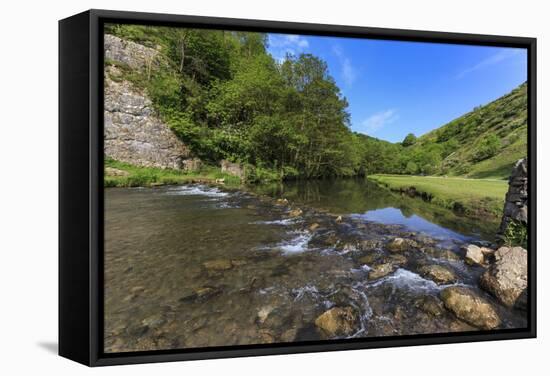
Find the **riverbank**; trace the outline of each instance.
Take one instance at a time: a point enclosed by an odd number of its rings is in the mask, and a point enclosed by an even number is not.
[[[393,191],[404,193],[414,196],[470,217],[479,218],[489,217],[494,218],[501,218],[504,204],[504,199],[508,186],[507,181],[492,179],[477,179],[425,176],[397,175],[388,175],[379,174],[368,176],[368,179]]]
[[[154,168],[152,167],[141,167],[129,164],[109,159],[105,161],[104,187],[145,187],[182,184],[199,183],[211,184],[220,183],[228,187],[234,188],[241,186],[241,180],[239,177],[223,173],[219,167],[210,166],[206,166],[196,171],[185,172],[180,170]]]

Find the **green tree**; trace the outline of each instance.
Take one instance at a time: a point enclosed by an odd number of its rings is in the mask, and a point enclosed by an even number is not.
[[[413,133],[409,133],[404,139],[401,144],[405,147],[411,146],[415,144],[417,139],[415,135]]]

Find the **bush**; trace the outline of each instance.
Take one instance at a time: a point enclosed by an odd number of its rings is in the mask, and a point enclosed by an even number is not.
[[[521,222],[512,220],[508,225],[505,231],[504,236],[504,241],[506,245],[510,247],[515,246],[520,246],[527,249],[528,237],[528,230],[526,224]]]
[[[480,143],[478,149],[474,152],[473,157],[473,162],[478,162],[492,157],[497,154],[498,151],[501,147],[501,142],[499,138],[495,134],[491,134],[483,139]]]

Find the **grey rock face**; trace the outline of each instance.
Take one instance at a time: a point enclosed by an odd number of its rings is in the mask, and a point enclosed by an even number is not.
[[[190,158],[190,151],[160,119],[155,113],[152,104],[146,93],[136,89],[128,82],[122,79],[120,70],[114,66],[108,66],[105,71],[104,126],[104,151],[106,156],[121,161],[140,166],[192,170],[200,168],[200,160]],[[110,35],[105,35],[104,42],[105,58],[125,65],[132,69],[150,73],[151,69],[161,64],[160,56],[157,49],[148,47]]]
[[[514,221],[526,224],[528,223],[528,163],[527,158],[518,161],[515,166],[513,171],[509,179],[509,188],[506,195],[503,216],[499,231],[499,234],[504,234],[510,223]]]
[[[133,69],[144,70],[149,70],[154,66],[159,63],[158,50],[148,47],[107,34],[104,37],[104,55],[106,59],[122,63]]]
[[[510,307],[525,309],[527,304],[527,251],[520,247],[501,247],[494,253],[495,261],[490,267],[482,276],[480,280],[481,287],[488,291],[504,304]]]
[[[155,114],[151,102],[144,93],[138,91],[127,81],[116,82],[111,79],[109,75],[114,73],[115,68],[110,68],[106,70],[104,113],[104,150],[106,157],[140,166],[151,167],[180,169],[185,166],[185,161],[189,156],[189,150]]]

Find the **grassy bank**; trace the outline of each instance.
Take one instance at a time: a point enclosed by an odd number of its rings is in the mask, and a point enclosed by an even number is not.
[[[231,187],[235,187],[241,185],[241,181],[238,177],[222,173],[219,167],[207,166],[198,171],[186,172],[176,170],[145,167],[140,167],[110,159],[105,161],[105,167],[123,171],[118,175],[110,175],[105,172],[104,181],[104,187],[129,187],[148,186],[167,185],[191,183],[215,183],[216,179],[224,179],[224,185]]]
[[[432,203],[472,217],[501,217],[503,208],[504,199],[508,186],[507,182],[502,180],[455,178],[443,177],[399,175],[379,175],[368,175],[369,179],[394,191],[405,192],[411,195],[419,196]]]

